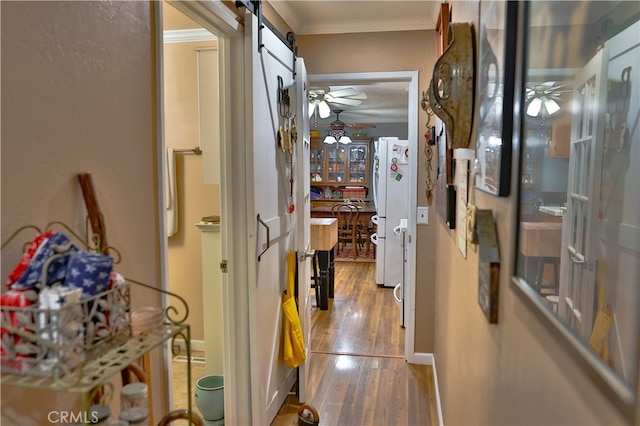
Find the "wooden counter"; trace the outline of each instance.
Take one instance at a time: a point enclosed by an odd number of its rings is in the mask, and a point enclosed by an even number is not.
[[[338,238],[338,233],[337,218],[310,218],[311,232],[311,249],[318,250],[329,251],[337,244]]]
[[[562,223],[548,222],[522,222],[520,232],[520,251],[524,256],[543,257],[560,257],[562,240]]]

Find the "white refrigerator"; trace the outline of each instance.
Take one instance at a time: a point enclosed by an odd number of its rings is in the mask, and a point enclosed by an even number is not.
[[[405,264],[404,248],[404,232],[398,232],[402,221],[405,232],[407,224],[410,183],[409,170],[409,158],[408,141],[399,139],[395,137],[381,137],[375,143],[373,182],[374,201],[377,213],[372,219],[377,225],[376,233],[372,237],[372,241],[377,245],[376,256],[376,282],[382,286],[395,288],[394,294],[401,295],[404,289],[402,288]]]

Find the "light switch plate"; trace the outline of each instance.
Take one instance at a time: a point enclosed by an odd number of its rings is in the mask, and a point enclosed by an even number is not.
[[[417,210],[417,224],[428,224],[428,207],[418,207]]]

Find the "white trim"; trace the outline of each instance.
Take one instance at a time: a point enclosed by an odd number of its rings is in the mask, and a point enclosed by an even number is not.
[[[417,186],[409,192],[408,221],[408,238],[409,236],[407,274],[404,291],[405,295],[404,305],[405,317],[405,354],[414,355],[415,345],[415,328],[416,285],[417,231],[416,227],[417,213]],[[409,163],[410,175],[413,182],[418,182],[418,171],[419,145],[418,131],[419,121],[418,117],[419,93],[419,71],[412,71],[408,95],[408,136],[410,157],[415,158]],[[415,356],[406,356],[407,362],[415,362]],[[407,294],[412,296],[407,298]]]
[[[220,189],[221,205],[221,257],[228,260],[228,272],[222,274],[224,353],[225,394],[225,419],[228,424],[251,424],[250,367],[249,357],[248,314],[246,310],[247,290],[247,224],[243,217],[234,217],[233,212],[246,212],[245,188],[246,178],[244,173],[245,141],[244,103],[235,100],[244,99],[244,79],[236,76],[244,76],[244,29],[236,19],[235,15],[219,0],[181,0],[169,2],[172,6],[217,36],[219,56],[220,148],[220,174],[228,178],[222,180]],[[163,284],[166,280],[166,262],[163,262]],[[159,170],[163,170],[164,161],[159,156]],[[163,196],[162,185],[159,185],[159,201]],[[165,358],[167,368],[171,368],[170,358]],[[158,123],[160,133],[162,129],[162,115]],[[158,31],[162,30],[162,21],[157,22]],[[162,231],[163,242],[166,246],[166,234]],[[161,54],[162,44],[158,42]],[[160,32],[155,35],[160,40]],[[166,260],[166,250],[162,257]],[[160,227],[164,229],[164,220]]]
[[[168,285],[168,242],[166,222],[166,203],[164,187],[167,172],[166,168],[164,124],[164,62],[162,37],[163,19],[163,3],[156,3],[156,7],[152,7],[155,30],[153,36],[155,41],[155,73],[156,77],[155,88],[156,103],[155,108],[157,140],[156,161],[158,165],[158,184],[156,189],[159,202],[158,206],[159,244],[159,255],[161,260],[160,269],[160,287],[165,292],[169,290]],[[173,376],[172,355],[170,342],[166,341],[162,346],[162,358],[164,362],[166,374],[165,378],[170,384]],[[168,408],[173,411],[173,386],[169,386],[168,393]],[[171,297],[166,293],[162,293],[162,307],[171,306]]]
[[[193,351],[204,352],[205,348],[204,344],[204,340],[195,340],[193,339],[190,341],[191,345],[191,351]],[[186,350],[186,345],[184,341],[176,339],[177,340],[173,343],[175,344],[179,347],[181,352]],[[193,377],[192,380],[193,382]]]
[[[324,84],[347,85],[357,83],[392,82],[409,82],[407,119],[408,123],[408,136],[410,152],[416,152],[414,156],[417,160],[419,147],[418,138],[419,71],[397,71],[393,72],[336,73],[332,74],[313,74],[308,76],[310,84]],[[409,199],[409,228],[408,233],[410,238],[408,260],[408,275],[405,287],[405,358],[408,363],[415,363],[415,295],[416,246],[417,236],[416,224],[417,214],[417,188],[412,189]],[[418,170],[418,162],[413,160],[410,164],[410,173],[417,182]],[[413,295],[407,302],[407,294]]]
[[[163,31],[163,44],[178,43],[190,42],[207,41],[214,41],[219,39],[209,31],[203,28],[198,28],[196,29],[168,30]]]
[[[444,424],[442,410],[438,379],[437,374],[437,369],[436,367],[435,356],[432,360],[432,368],[434,384],[437,409],[438,421],[438,425],[443,426]]]
[[[434,355],[431,353],[414,353],[413,356],[413,362],[411,363],[418,365],[433,365]]]
[[[236,15],[226,6],[219,0],[165,0],[170,4],[185,15],[204,27],[214,33],[219,37],[237,37],[243,34],[243,29]]]

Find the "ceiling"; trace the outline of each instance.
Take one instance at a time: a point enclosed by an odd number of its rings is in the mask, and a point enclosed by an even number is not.
[[[277,0],[269,2],[272,6],[297,35],[336,34],[377,31],[382,32],[413,30],[431,30],[435,28],[441,1],[365,1],[361,0],[339,1],[295,0],[291,1]],[[371,82],[346,85],[342,82],[317,84],[311,78],[311,89],[334,89],[344,87],[350,87],[367,94],[367,99],[358,107],[343,107],[344,111],[340,116],[341,120],[348,123],[405,123],[408,119],[408,82]],[[457,0],[452,2],[452,11],[457,21],[473,21],[477,10],[478,1],[467,1]],[[335,113],[327,120],[318,119],[320,124],[335,120]]]
[[[407,30],[429,30],[434,29],[442,1],[416,0],[405,1],[371,0],[344,0],[340,1],[318,0],[266,0],[297,35],[334,34],[377,31],[388,32]],[[341,87],[351,87],[367,94],[367,98],[359,107],[346,107],[339,118],[348,123],[395,123],[406,122],[408,114],[408,83],[366,82],[323,81],[320,85],[311,78],[311,89],[335,89]],[[576,13],[576,8],[582,8],[583,22],[594,23],[620,1],[591,1],[587,2],[546,1],[531,3],[535,6],[554,10],[538,10],[532,14],[532,25],[566,25],[565,20]],[[455,22],[477,22],[478,16],[479,1],[449,0],[451,7],[452,17]],[[318,121],[325,124],[336,119],[333,113],[329,119]]]
[[[427,1],[423,0],[403,1],[371,1],[357,0],[343,1],[305,0],[270,0],[270,4],[283,18],[295,33],[300,35],[321,34],[335,34],[361,32],[382,31],[418,30],[434,29],[442,1]],[[472,1],[454,0],[449,2],[456,21],[463,22],[474,19],[477,12],[478,1]]]

